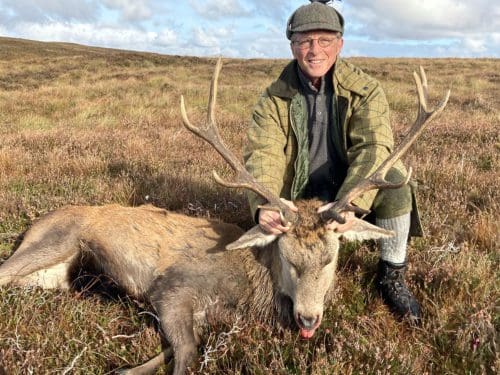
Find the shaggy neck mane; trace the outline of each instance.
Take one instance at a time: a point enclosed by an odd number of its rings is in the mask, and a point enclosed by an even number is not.
[[[293,307],[291,301],[288,297],[282,294],[278,288],[279,283],[278,280],[281,273],[281,267],[278,250],[276,241],[274,243],[262,248],[245,249],[244,264],[246,273],[249,280],[250,288],[248,296],[248,303],[245,303],[251,315],[259,321],[273,325],[288,326],[293,322]]]

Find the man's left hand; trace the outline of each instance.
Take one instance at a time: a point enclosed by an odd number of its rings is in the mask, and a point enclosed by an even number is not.
[[[326,225],[327,230],[332,230],[338,233],[342,233],[347,231],[351,229],[354,223],[355,213],[350,211],[339,213],[345,220],[344,225],[336,221],[332,221]],[[330,202],[318,208],[318,212],[323,212],[332,207],[332,203]]]

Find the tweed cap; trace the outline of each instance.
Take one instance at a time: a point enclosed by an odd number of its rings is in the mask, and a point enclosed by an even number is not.
[[[344,20],[342,15],[334,8],[326,4],[327,1],[317,1],[311,0],[311,3],[300,7],[291,15],[287,23],[286,37],[290,40],[294,32],[303,32],[315,30],[322,30],[337,31],[343,33],[344,29]]]

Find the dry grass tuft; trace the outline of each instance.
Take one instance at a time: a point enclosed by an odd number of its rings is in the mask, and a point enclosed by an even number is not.
[[[411,74],[420,64],[426,68],[433,100],[451,86],[452,96],[444,114],[430,126],[405,158],[406,164],[413,166],[419,185],[419,201],[427,236],[411,242],[408,281],[422,303],[425,316],[422,328],[414,329],[395,321],[376,295],[373,284],[378,251],[372,246],[345,246],[341,255],[335,303],[328,307],[324,324],[312,341],[301,341],[295,332],[276,330],[241,318],[235,325],[211,327],[204,338],[199,367],[201,373],[246,374],[331,374],[496,374],[500,367],[498,352],[499,248],[499,179],[500,67],[497,59],[380,59],[358,58],[350,60],[380,80],[389,98],[396,137],[400,138],[415,116],[416,100]],[[214,168],[226,177],[232,173],[217,154],[182,128],[179,113],[179,95],[185,95],[192,122],[203,121],[214,60],[160,55],[0,38],[0,263],[12,253],[16,239],[37,216],[67,204],[101,204],[113,202],[134,206],[151,201],[154,205],[196,216],[214,217],[248,227],[251,223],[244,193],[216,187],[209,172]],[[115,368],[138,364],[159,352],[161,342],[154,318],[135,302],[67,292],[0,288],[0,368],[10,374],[43,373],[108,374]],[[264,87],[277,77],[286,60],[226,60],[220,82],[217,116],[223,137],[234,151],[241,152],[251,109]]]

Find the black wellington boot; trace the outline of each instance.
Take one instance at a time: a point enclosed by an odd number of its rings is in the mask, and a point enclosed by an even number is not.
[[[407,319],[413,324],[419,325],[421,321],[421,313],[419,304],[406,285],[404,278],[406,268],[406,264],[400,265],[396,265],[380,259],[378,266],[376,281],[376,287],[383,299],[385,303],[398,318]]]

